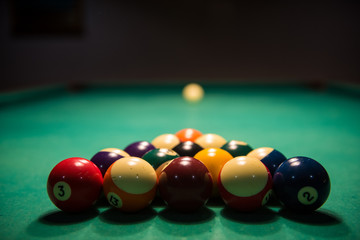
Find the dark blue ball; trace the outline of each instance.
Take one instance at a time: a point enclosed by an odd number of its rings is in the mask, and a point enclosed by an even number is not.
[[[279,166],[279,165],[285,161],[286,161],[286,157],[280,152],[274,149],[273,150],[273,151],[263,158],[261,160],[264,164],[269,170],[272,176],[273,176],[276,170]]]
[[[91,159],[91,160],[100,170],[102,174],[103,177],[110,166],[112,164],[116,161],[126,156],[122,155],[121,155],[115,152],[107,151],[102,150],[94,155]]]
[[[261,160],[268,169],[273,177],[276,170],[279,166],[282,163],[288,159],[280,152],[273,148],[267,147],[262,147],[253,150],[246,155],[248,156],[257,158]]]
[[[142,158],[144,154],[151,150],[155,149],[155,148],[150,142],[146,141],[140,141],[132,143],[125,148],[124,151],[130,155],[130,156]]]
[[[330,192],[330,180],[327,172],[321,164],[311,158],[305,157],[293,157],[282,163],[274,173],[273,182],[273,188],[275,193],[282,204],[288,209],[298,211],[314,211],[323,205],[326,201]]]

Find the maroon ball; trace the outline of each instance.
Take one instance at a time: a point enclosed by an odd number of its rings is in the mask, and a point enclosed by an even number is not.
[[[159,179],[159,191],[160,195],[170,208],[184,212],[195,211],[203,206],[211,196],[213,184],[211,175],[206,166],[202,162],[192,157],[184,156],[174,159],[161,173]]]

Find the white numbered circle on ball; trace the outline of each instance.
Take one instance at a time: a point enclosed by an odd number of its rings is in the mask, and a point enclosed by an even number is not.
[[[263,207],[266,203],[267,204],[270,199],[272,195],[272,190],[270,189],[266,194],[263,199],[262,201],[262,205]]]
[[[116,194],[113,192],[109,192],[107,195],[108,202],[113,206],[117,208],[121,208],[122,206],[122,201],[120,197]]]
[[[310,205],[314,203],[318,198],[318,193],[316,189],[310,186],[306,186],[302,188],[298,191],[298,198],[299,202],[305,205]]]
[[[70,185],[63,181],[60,181],[55,184],[53,189],[53,193],[56,198],[57,199],[61,201],[65,201],[69,199],[71,195],[71,189]]]

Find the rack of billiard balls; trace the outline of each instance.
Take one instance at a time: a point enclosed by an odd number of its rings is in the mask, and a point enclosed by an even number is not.
[[[169,208],[182,212],[193,212],[205,205],[210,198],[220,197],[228,207],[240,211],[248,212],[257,210],[265,205],[273,195],[279,200],[284,207],[294,211],[314,211],[324,204],[330,194],[330,179],[324,167],[316,161],[307,157],[293,157],[288,159],[280,152],[272,148],[264,147],[254,149],[245,142],[236,140],[228,141],[216,134],[203,134],[197,130],[188,128],[179,131],[175,134],[163,134],[150,141],[139,141],[130,144],[122,150],[115,148],[106,148],[97,153],[89,160],[83,158],[75,157],[66,159],[57,164],[49,174],[47,185],[47,192],[52,202],[60,209],[67,212],[80,212],[91,208],[98,200],[100,196],[104,195],[110,205],[122,211],[129,212],[137,212],[149,206],[156,196],[161,197]]]

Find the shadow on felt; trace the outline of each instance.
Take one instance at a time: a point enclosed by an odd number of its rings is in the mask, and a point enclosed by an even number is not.
[[[152,219],[157,215],[156,211],[152,208],[148,207],[138,212],[133,212],[129,213],[123,212],[114,208],[111,208],[103,212],[99,215],[99,219],[104,222],[111,224],[133,224],[140,223],[148,221]]]
[[[313,212],[303,213],[296,212],[290,211],[284,208],[279,211],[279,215],[284,218],[288,220],[286,225],[291,228],[302,233],[305,233],[312,236],[319,236],[325,238],[342,237],[346,236],[350,234],[350,230],[348,226],[344,223],[342,219],[334,213],[330,211],[323,209],[318,210]]]
[[[297,212],[291,211],[285,208],[284,208],[279,211],[279,215],[284,218],[294,222],[311,225],[332,225],[341,224],[342,220],[334,214],[330,212],[326,212],[322,210],[319,210],[311,212]]]
[[[25,231],[32,236],[39,237],[52,237],[65,235],[74,232],[78,231],[87,226],[91,219],[93,219],[99,215],[99,211],[95,209],[91,209],[85,212],[75,213],[68,213],[58,210],[49,212],[42,215],[28,225]]]
[[[50,225],[68,225],[75,224],[87,221],[92,219],[98,216],[100,212],[96,209],[92,208],[88,210],[83,212],[75,213],[70,213],[64,212],[59,210],[50,212],[43,215],[38,218],[38,221],[43,224]]]
[[[106,210],[99,215],[100,222],[93,222],[92,227],[93,231],[100,236],[118,237],[121,236],[129,236],[138,234],[142,234],[153,224],[152,220],[156,217],[157,213],[153,208],[149,207],[146,208],[137,212],[126,213],[112,207]]]
[[[166,208],[162,210],[158,213],[158,218],[155,225],[158,229],[160,231],[173,236],[185,238],[191,237],[202,234],[201,235],[206,238],[211,238],[211,230],[213,228],[215,221],[215,212],[210,209],[203,207],[198,210],[193,212],[187,212],[185,213],[174,210],[170,208]]]
[[[243,212],[237,211],[228,207],[226,207],[220,212],[221,216],[225,218],[234,222],[252,224],[259,224],[270,223],[275,221],[279,218],[278,217],[277,213],[265,207],[252,212]]]
[[[196,211],[192,212],[180,212],[168,207],[159,212],[159,218],[165,221],[173,223],[184,224],[198,224],[202,223],[207,222],[215,218],[215,213],[207,207],[203,207]]]

